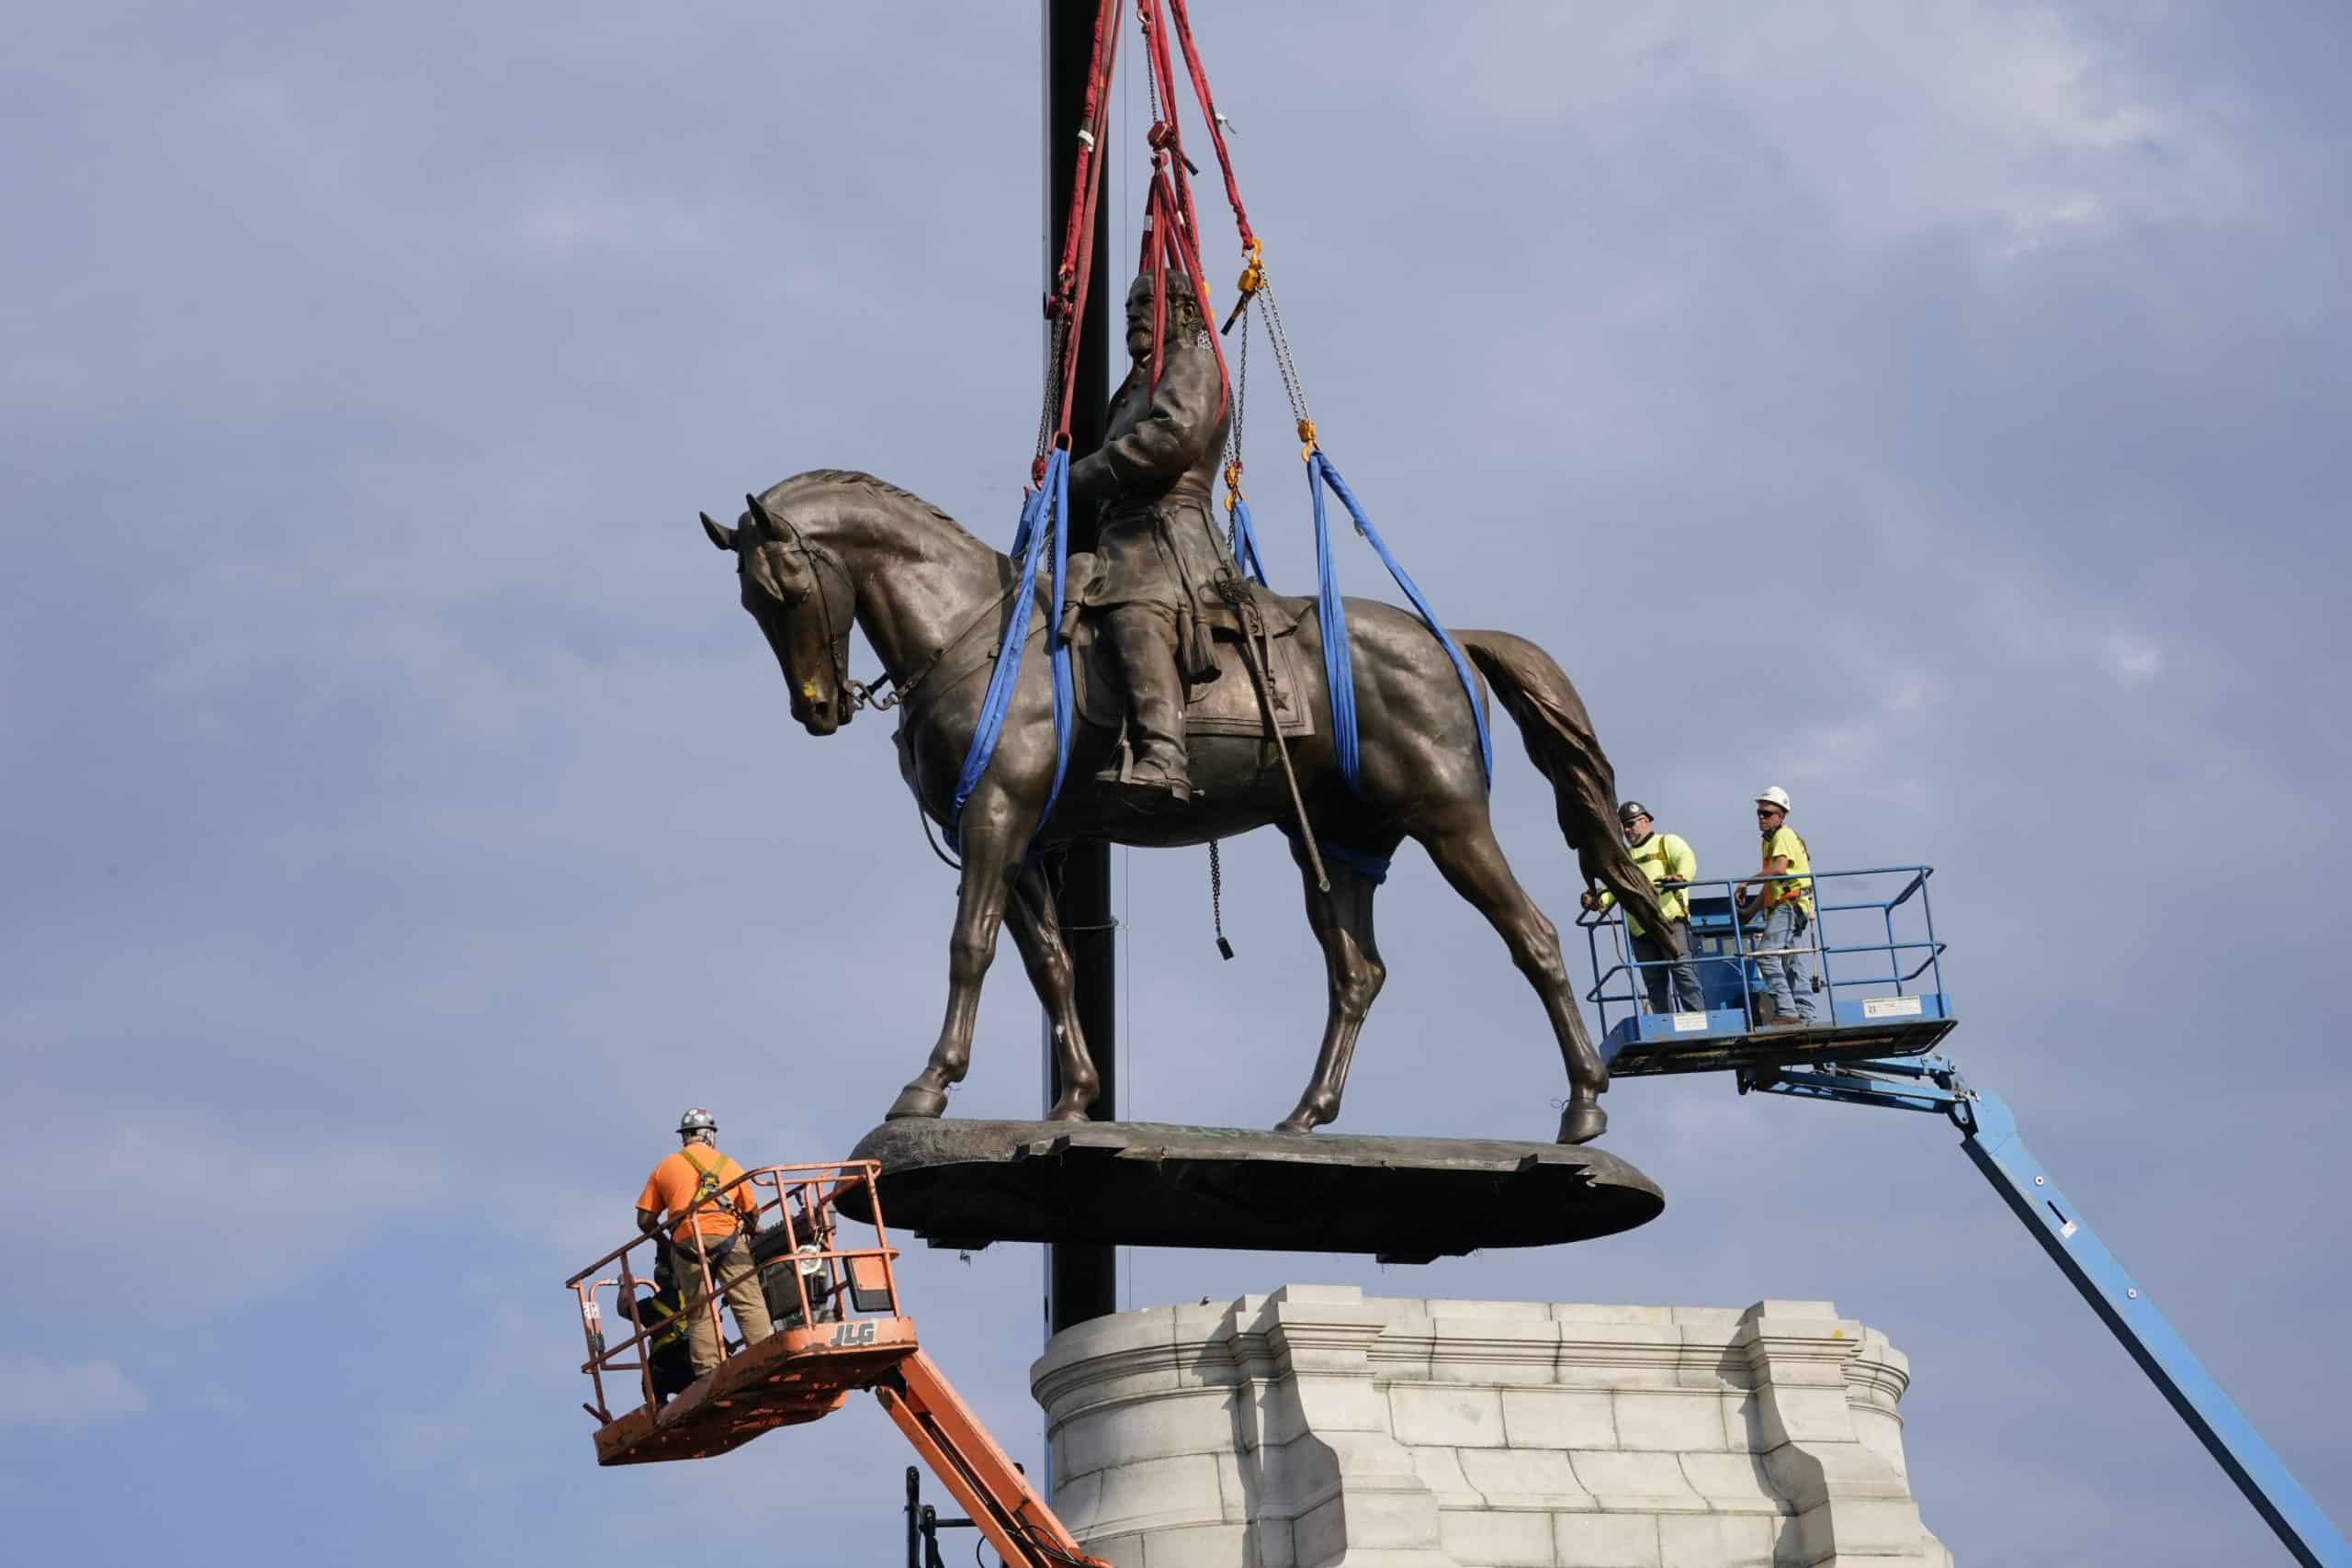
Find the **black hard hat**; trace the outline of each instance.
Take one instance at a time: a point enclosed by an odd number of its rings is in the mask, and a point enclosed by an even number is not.
[[[1622,825],[1629,826],[1635,818],[1651,815],[1647,807],[1637,800],[1627,800],[1619,807],[1618,815]]]

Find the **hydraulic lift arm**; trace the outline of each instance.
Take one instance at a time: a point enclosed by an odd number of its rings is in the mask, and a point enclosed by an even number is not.
[[[1106,1568],[1082,1550],[1028,1483],[1024,1474],[986,1431],[925,1353],[917,1348],[873,1390],[895,1423],[1006,1563],[1020,1568]]]
[[[2352,1548],[2091,1229],[2078,1209],[2062,1193],[2019,1137],[2014,1115],[1995,1093],[1968,1085],[1951,1060],[1933,1055],[1913,1060],[1873,1060],[1819,1069],[1745,1069],[1739,1089],[1944,1114],[1963,1132],[1963,1150],[2304,1568],[2352,1568]]]

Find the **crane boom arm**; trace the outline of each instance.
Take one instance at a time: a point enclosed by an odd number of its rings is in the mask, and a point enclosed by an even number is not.
[[[879,1402],[928,1466],[965,1510],[1005,1563],[1022,1568],[1108,1568],[1084,1551],[1018,1468],[985,1429],[927,1354],[918,1348],[900,1361],[891,1374],[873,1386]]]
[[[1742,1073],[1741,1088],[1805,1098],[1946,1114],[1963,1133],[1963,1151],[2304,1568],[2352,1568],[2352,1548],[2120,1264],[2024,1145],[2012,1112],[1996,1093],[1969,1086],[1948,1058],[1930,1056],[1915,1060],[1874,1060],[1822,1070],[1756,1070]]]

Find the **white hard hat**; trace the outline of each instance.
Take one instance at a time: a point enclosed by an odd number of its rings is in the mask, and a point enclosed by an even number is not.
[[[1757,804],[1774,806],[1785,813],[1791,808],[1791,798],[1784,789],[1776,785],[1769,787],[1755,797]]]

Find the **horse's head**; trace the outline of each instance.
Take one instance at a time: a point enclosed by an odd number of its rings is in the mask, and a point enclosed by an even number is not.
[[[850,721],[855,705],[847,671],[847,642],[854,614],[854,590],[842,561],[753,496],[746,496],[747,509],[735,529],[726,528],[703,513],[701,523],[715,546],[736,556],[742,604],[760,626],[789,685],[792,716],[813,735],[825,736]]]

